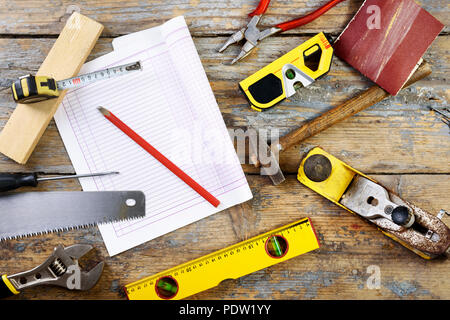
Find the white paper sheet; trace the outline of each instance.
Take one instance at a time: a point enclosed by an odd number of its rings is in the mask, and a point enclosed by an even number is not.
[[[99,82],[69,91],[55,115],[55,120],[74,167],[77,173],[110,171],[120,171],[120,175],[80,179],[84,191],[109,190],[142,190],[146,196],[146,217],[135,221],[106,224],[99,227],[109,254],[114,255],[215,213],[251,199],[252,195],[188,29],[183,17],[177,17],[160,26],[115,39],[113,43],[114,51],[84,65],[80,74],[139,60],[143,63],[143,71]],[[222,202],[215,208],[101,115],[97,109],[100,105],[107,108]]]

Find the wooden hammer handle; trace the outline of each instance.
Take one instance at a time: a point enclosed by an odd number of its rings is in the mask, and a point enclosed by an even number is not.
[[[387,98],[390,94],[377,85],[374,85],[361,94],[350,100],[328,111],[297,129],[280,138],[279,144],[280,144],[282,150],[286,150],[306,139],[353,115]],[[431,67],[428,63],[424,61],[406,83],[403,89],[431,74]]]

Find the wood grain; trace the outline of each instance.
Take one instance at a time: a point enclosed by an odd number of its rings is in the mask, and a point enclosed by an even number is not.
[[[344,120],[367,108],[372,106],[382,101],[390,96],[387,92],[377,85],[374,85],[355,97],[315,118],[297,129],[296,129],[281,137],[279,142],[282,147],[282,150],[286,150],[298,144],[302,141],[317,134],[339,122]],[[405,88],[428,76],[432,73],[430,65],[425,61],[416,71],[407,82],[404,87]]]
[[[288,181],[275,188],[268,178],[258,176],[253,166],[243,165],[254,196],[251,201],[219,213],[139,246],[112,258],[108,256],[97,227],[0,243],[1,272],[14,273],[31,268],[42,262],[56,244],[90,243],[97,249],[83,262],[88,268],[103,258],[106,263],[105,271],[98,285],[88,292],[72,292],[58,288],[42,287],[28,290],[13,299],[125,299],[121,291],[123,285],[182,263],[307,216],[312,217],[323,247],[319,250],[239,279],[226,281],[217,287],[192,297],[198,299],[450,299],[450,281],[446,274],[450,263],[445,259],[426,261],[383,235],[373,226],[343,210],[301,185],[295,178],[302,152],[310,145],[318,145],[360,171],[370,175],[406,199],[432,213],[448,207],[450,142],[449,129],[434,112],[427,110],[429,105],[439,108],[449,105],[448,75],[450,70],[448,31],[450,15],[447,0],[424,0],[419,4],[447,26],[424,57],[432,66],[433,74],[408,89],[337,124],[284,153],[280,160]],[[364,0],[349,0],[340,4],[315,22],[277,37],[269,38],[242,62],[232,66],[226,65],[239,53],[240,47],[232,46],[221,55],[216,51],[230,35],[248,22],[247,14],[256,7],[258,0],[215,1],[211,0],[131,1],[106,0],[86,1],[1,0],[0,23],[0,87],[7,86],[11,80],[28,73],[36,73],[70,14],[75,9],[105,25],[103,36],[97,43],[88,59],[92,59],[111,51],[111,37],[152,27],[180,14],[184,15],[228,128],[245,130],[248,126],[276,130],[283,134],[357,95],[372,84],[336,57],[328,75],[268,112],[260,113],[251,110],[238,88],[238,82],[297,46],[312,35],[321,31],[338,35]],[[74,172],[53,120],[26,165],[20,165],[0,155],[0,172],[22,172],[37,171],[43,174],[66,174]],[[269,26],[308,13],[327,1],[273,0],[261,26]],[[64,190],[81,190],[78,181],[43,182],[37,189],[25,189],[21,191]],[[15,107],[9,92],[0,91],[0,129],[4,126]],[[381,288],[370,290],[367,285],[369,267],[375,265],[381,269]]]
[[[449,173],[448,160],[450,156],[449,130],[436,114],[427,109],[428,104],[438,108],[448,105],[449,95],[447,80],[450,64],[446,52],[450,49],[450,45],[445,36],[438,38],[425,57],[432,67],[432,75],[394,97],[377,104],[307,140],[302,144],[282,154],[280,161],[284,172],[295,173],[299,163],[299,153],[309,144],[318,145],[347,162],[357,159],[356,168],[366,173]],[[295,95],[270,111],[261,113],[251,110],[238,88],[237,83],[278,56],[292,49],[309,37],[291,37],[267,39],[267,45],[239,65],[229,66],[225,64],[232,57],[217,53],[217,49],[226,38],[193,38],[228,128],[232,129],[252,127],[278,130],[282,135],[355,96],[369,87],[371,83],[335,57],[330,74],[308,87],[301,90]],[[51,47],[53,39],[0,39],[0,84],[4,85],[21,75],[35,72]],[[72,167],[53,121],[52,121],[26,166],[20,166],[0,155],[0,170],[13,172],[34,171],[53,173],[73,173]],[[8,91],[0,92],[0,129],[6,122],[15,106]],[[111,51],[110,39],[99,39],[89,60]],[[245,166],[246,172],[256,172],[253,166]],[[12,58],[11,52],[17,53]]]
[[[104,36],[115,36],[129,33],[152,27],[178,15],[184,15],[190,26],[191,33],[196,36],[215,36],[233,33],[249,22],[248,14],[256,8],[259,0],[229,0],[219,1],[211,0],[141,1],[137,0],[125,1],[116,0],[78,1],[62,0],[58,1],[32,0],[23,1],[17,0],[0,0],[0,6],[6,10],[0,11],[0,34],[29,35],[57,35],[70,13],[75,10],[105,25]],[[317,20],[305,26],[290,31],[286,34],[309,34],[323,31],[336,33],[344,28],[361,5],[364,0],[347,0],[334,8]],[[313,1],[304,1],[287,0],[283,1],[272,1],[261,23],[261,29],[308,14],[327,2],[327,0]],[[450,26],[449,8],[446,0],[426,0],[419,3],[423,8],[431,13],[445,25]]]
[[[84,262],[84,266],[91,267],[101,260],[106,262],[105,271],[98,285],[88,292],[72,292],[58,288],[44,287],[30,289],[11,299],[43,299],[47,298],[70,299],[124,299],[121,289],[123,285],[204,255],[307,216],[312,219],[321,243],[321,249],[239,279],[226,281],[217,287],[192,297],[194,299],[368,299],[372,298],[395,299],[450,299],[450,279],[445,276],[450,262],[444,259],[426,261],[380,233],[374,226],[338,207],[299,183],[293,176],[289,176],[285,184],[275,187],[263,177],[249,175],[248,180],[255,197],[241,207],[247,217],[247,222],[240,225],[241,230],[237,231],[231,223],[235,218],[232,209],[224,211],[134,248],[112,258],[108,256],[97,227],[0,243],[1,271],[11,274],[37,265],[49,255],[53,247],[58,244],[88,243],[96,248]],[[450,190],[450,175],[373,175],[374,178],[415,204],[435,213],[442,207],[449,204],[446,197]],[[381,289],[369,289],[367,285],[369,274],[366,269],[372,265],[379,266],[381,273]],[[39,190],[79,190],[79,185],[73,181],[40,184]]]

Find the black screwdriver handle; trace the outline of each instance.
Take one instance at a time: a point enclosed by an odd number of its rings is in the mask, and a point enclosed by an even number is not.
[[[2,173],[0,176],[0,192],[10,191],[24,186],[29,186],[36,187],[38,183],[37,176],[35,173],[27,174],[16,174]]]

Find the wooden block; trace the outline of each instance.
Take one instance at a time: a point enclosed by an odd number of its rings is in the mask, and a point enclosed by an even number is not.
[[[95,21],[84,16],[75,11],[68,20],[64,28],[36,74],[50,76],[58,80],[76,76],[90,53],[103,30],[103,26]],[[57,98],[31,104],[18,104],[6,125],[0,134],[0,152],[17,162],[24,165],[28,160],[64,97],[65,91]]]

